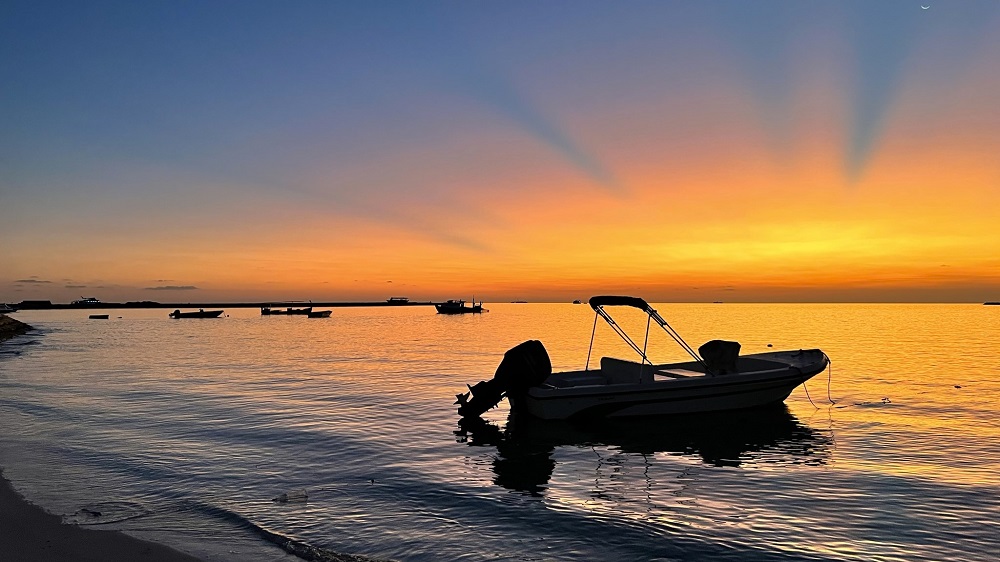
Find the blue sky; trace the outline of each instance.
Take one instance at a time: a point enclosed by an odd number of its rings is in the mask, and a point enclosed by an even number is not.
[[[194,240],[220,240],[216,253],[247,254],[255,238],[299,245],[312,256],[340,240],[326,237],[311,244],[303,233],[262,232],[247,221],[255,211],[283,218],[321,213],[346,233],[358,223],[399,232],[384,239],[387,246],[409,237],[432,246],[421,251],[496,253],[512,268],[517,250],[497,241],[509,233],[528,236],[515,218],[494,202],[545,195],[592,201],[591,217],[606,205],[642,204],[647,167],[663,166],[663,183],[687,195],[701,190],[676,180],[691,154],[711,150],[721,166],[762,142],[774,160],[793,161],[805,138],[821,139],[820,121],[844,128],[828,157],[837,161],[844,190],[862,190],[875,155],[893,131],[949,116],[976,79],[991,90],[999,82],[996,44],[1000,29],[1000,3],[992,1],[926,2],[889,0],[810,2],[290,2],[6,2],[0,10],[0,168],[0,231],[11,245],[0,250],[15,279],[36,276],[126,287],[143,284],[140,279],[103,279],[69,264],[57,275],[66,240],[96,248],[130,246],[168,261],[187,254]],[[24,236],[26,227],[46,228],[44,241]],[[116,225],[79,220],[113,213]],[[458,204],[476,216],[433,211]],[[900,121],[907,99],[923,106]],[[389,253],[403,271],[414,263]]]

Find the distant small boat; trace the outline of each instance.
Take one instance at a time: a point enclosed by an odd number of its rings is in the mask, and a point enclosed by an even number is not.
[[[89,314],[89,319],[109,319],[109,315],[107,314],[91,314],[90,316]]]
[[[290,307],[283,309],[272,308],[268,306],[261,307],[261,315],[308,315],[312,311],[312,307],[298,308],[298,309]]]
[[[453,299],[439,304],[435,304],[435,308],[439,314],[452,314],[475,313],[480,313],[484,311],[481,302],[477,305],[474,300],[471,306],[466,306],[466,301]]]
[[[90,305],[101,304],[101,301],[94,297],[81,297],[80,300],[71,301],[71,305]]]
[[[173,319],[190,318],[218,318],[223,312],[223,310],[206,311],[203,309],[199,309],[199,311],[191,312],[182,312],[179,310],[172,311],[168,316]]]
[[[332,312],[331,310],[320,310],[318,311],[310,311],[308,314],[308,318],[329,318]]]
[[[0,313],[10,313],[15,312],[18,310],[17,308],[5,303],[0,303]]]
[[[582,301],[578,299],[576,299],[571,303],[577,305],[582,304]]]
[[[386,300],[389,305],[404,305],[409,303],[409,297],[392,297]]]

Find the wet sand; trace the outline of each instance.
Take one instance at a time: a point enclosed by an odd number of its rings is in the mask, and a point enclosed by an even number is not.
[[[0,470],[0,560],[26,562],[200,562],[197,558],[182,553],[166,546],[142,540],[114,531],[84,529],[78,526],[63,524],[58,516],[46,512],[41,508],[30,503],[16,493]],[[0,315],[0,342],[28,331],[32,327],[4,315]]]
[[[114,531],[92,530],[73,525],[63,524],[58,516],[47,513],[41,508],[29,503],[14,491],[10,484],[0,473],[0,560],[31,562],[199,562],[197,558],[185,554],[163,545],[142,540]]]

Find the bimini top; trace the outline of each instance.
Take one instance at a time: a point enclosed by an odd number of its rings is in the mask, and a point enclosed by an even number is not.
[[[603,317],[615,332],[635,351],[641,356],[644,362],[648,362],[644,345],[641,349],[614,321],[603,307],[608,306],[625,306],[637,308],[649,315],[650,320],[654,321],[698,363],[704,364],[703,360],[666,321],[663,317],[642,298],[625,296],[593,296],[589,301],[590,306],[594,309],[597,315]],[[591,349],[588,353],[587,369],[589,369],[590,355],[593,343],[593,335],[592,333]],[[646,341],[648,341],[648,326],[647,324]],[[596,334],[596,318],[595,320],[594,330]]]
[[[650,309],[648,304],[643,298],[624,296],[595,296],[589,299],[589,305],[595,310],[601,306],[628,306],[637,308],[646,311]]]

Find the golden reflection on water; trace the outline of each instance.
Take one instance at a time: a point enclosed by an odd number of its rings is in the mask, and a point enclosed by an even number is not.
[[[829,392],[837,406],[829,408],[825,376],[818,376],[809,383],[811,399],[821,408],[815,409],[799,388],[787,402],[792,413],[836,436],[835,466],[840,469],[920,477],[956,484],[1000,484],[1000,459],[997,448],[1000,426],[995,420],[1000,390],[1000,340],[990,335],[1000,333],[1000,313],[979,305],[755,305],[751,304],[695,305],[660,304],[658,309],[693,346],[716,336],[742,342],[744,353],[772,349],[821,347],[834,360]],[[569,351],[563,354],[548,346],[556,368],[580,368],[590,324],[582,317],[577,328],[560,332],[576,336],[572,342],[555,336],[548,340],[566,344]],[[595,356],[627,352],[605,328],[602,341],[600,324]],[[641,336],[645,328],[641,315],[616,317],[624,327]],[[678,348],[661,355],[651,354],[655,361],[684,358]],[[588,307],[580,307],[575,316],[590,316]]]
[[[892,486],[895,500],[918,510],[934,494],[940,514],[957,513],[966,499],[952,487],[1000,486],[1000,425],[995,420],[1000,394],[1000,307],[973,305],[659,304],[654,306],[693,347],[716,337],[741,342],[743,353],[818,347],[832,357],[832,374],[820,374],[775,409],[733,415],[579,425],[512,419],[504,402],[480,422],[460,425],[452,401],[467,385],[491,377],[506,350],[529,338],[543,341],[556,369],[580,369],[586,364],[594,315],[588,305],[488,303],[489,314],[438,316],[431,307],[335,308],[331,318],[261,317],[257,310],[228,310],[228,317],[214,320],[167,320],[165,310],[116,311],[111,321],[92,324],[74,317],[75,311],[23,312],[22,319],[49,329],[43,365],[25,361],[5,363],[31,386],[24,399],[60,403],[82,416],[95,413],[106,426],[91,437],[100,444],[134,443],[162,463],[176,462],[176,449],[205,460],[191,474],[251,474],[262,482],[316,472],[332,483],[347,474],[380,482],[397,470],[462,489],[468,496],[513,501],[504,493],[526,498],[556,512],[580,512],[599,520],[631,520],[668,529],[705,529],[711,536],[736,543],[754,536],[784,550],[864,557],[879,548],[875,539],[851,539],[855,522],[837,523],[837,513],[855,515],[860,522],[877,519],[889,509],[877,494]],[[325,510],[358,509],[360,525],[399,524],[348,495],[334,496],[332,508],[316,500],[317,518],[302,521],[332,534]],[[603,355],[631,358],[631,351],[601,322],[598,326],[591,365]],[[650,357],[656,362],[686,359],[685,353],[654,326],[649,339]],[[614,318],[642,343],[646,318],[636,310],[613,310]],[[213,450],[216,430],[237,440]],[[57,421],[42,421],[32,432],[60,431]],[[258,444],[272,432],[291,442]],[[899,557],[908,547],[904,543],[881,553]],[[923,553],[931,559],[948,551],[941,545]],[[814,512],[813,502],[833,506],[828,514]],[[154,406],[170,414],[157,423]],[[884,542],[893,532],[886,530],[874,536]]]
[[[219,320],[168,321],[161,310],[117,311],[111,322],[88,324],[92,337],[57,350],[67,360],[84,353],[96,368],[66,383],[67,400],[93,399],[73,392],[83,386],[117,381],[119,374],[143,365],[144,379],[127,382],[132,388],[175,387],[181,392],[220,402],[230,399],[252,403],[276,415],[287,414],[289,423],[313,425],[334,422],[324,416],[324,402],[349,394],[361,398],[352,408],[366,413],[351,422],[391,421],[396,414],[370,410],[390,405],[394,398],[433,407],[434,418],[448,420],[452,397],[470,384],[491,377],[504,351],[526,339],[541,339],[551,356],[554,369],[580,369],[586,364],[594,315],[588,305],[496,303],[483,315],[439,316],[429,307],[337,308],[330,319],[274,316],[262,317],[254,309],[235,309]],[[1000,400],[1000,309],[978,305],[655,304],[662,315],[694,347],[714,337],[740,341],[743,352],[819,347],[833,359],[828,393],[838,404],[829,409],[826,372],[806,385],[816,410],[799,387],[786,402],[791,415],[825,430],[851,429],[838,437],[837,466],[870,470],[873,465],[898,473],[900,466],[955,482],[982,482],[984,474],[954,461],[979,448],[978,462],[994,467],[989,444],[1000,438],[1000,424],[993,419]],[[590,364],[604,355],[631,357],[632,352],[600,321]],[[653,325],[649,340],[650,357],[656,362],[686,359],[685,353]],[[641,343],[646,316],[632,309],[613,309],[616,320]],[[872,434],[893,440],[894,459],[879,460],[871,441]],[[851,446],[855,436],[866,441],[864,460],[852,461]],[[484,416],[502,427],[506,422],[506,404]],[[40,317],[65,317],[78,312],[34,312]],[[427,420],[428,412],[406,412]],[[310,419],[296,414],[310,407]],[[58,369],[39,376],[57,376]]]

